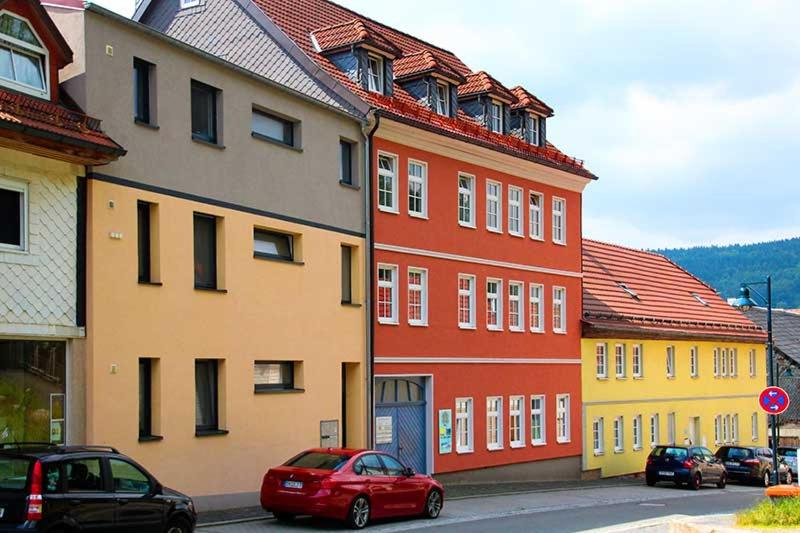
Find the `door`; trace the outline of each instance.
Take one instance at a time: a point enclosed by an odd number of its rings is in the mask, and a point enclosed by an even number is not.
[[[66,515],[75,523],[79,525],[81,531],[108,531],[113,529],[116,504],[114,495],[108,488],[103,471],[101,459],[96,457],[76,459],[65,462],[63,470],[63,475],[65,482]]]
[[[376,448],[398,458],[402,464],[413,468],[417,473],[427,473],[426,459],[428,446],[428,438],[426,428],[426,412],[425,389],[423,378],[377,378],[376,383],[376,418],[375,423]]]
[[[371,514],[373,518],[392,516],[391,497],[390,493],[391,485],[391,479],[385,475],[384,467],[377,454],[371,453],[361,456],[354,465],[354,471],[358,476],[362,478],[371,502],[372,508]]]
[[[384,465],[385,474],[391,479],[391,484],[388,497],[390,501],[389,505],[392,511],[397,514],[417,514],[422,512],[425,498],[425,485],[422,479],[415,476],[407,476],[405,473],[405,466],[400,463],[397,459],[389,455],[381,455],[380,457]]]
[[[133,533],[160,533],[162,529],[165,510],[163,501],[155,492],[155,482],[144,472],[138,467],[130,462],[114,458],[108,460],[114,494],[116,498],[116,524],[115,531]]]
[[[704,438],[702,437],[701,430],[701,425],[699,417],[689,417],[689,435],[690,445],[699,446],[705,446]]]

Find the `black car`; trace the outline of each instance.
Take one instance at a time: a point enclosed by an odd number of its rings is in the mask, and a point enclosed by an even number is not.
[[[29,444],[0,444],[0,533],[23,530],[52,533],[75,533],[85,531],[109,531],[135,533],[189,533],[194,530],[196,515],[191,497],[164,487],[140,465],[114,448],[90,446],[58,446],[33,443]]]
[[[729,446],[722,446],[717,451],[715,456],[723,462],[731,480],[762,484],[766,487],[770,486],[773,467],[773,454],[769,448],[759,447]],[[780,480],[790,484],[793,480],[791,471],[785,463],[779,461],[779,468]]]
[[[726,486],[727,477],[725,467],[707,448],[701,447],[677,446],[656,446],[648,456],[645,473],[647,486],[652,486],[661,481],[668,481],[680,485],[686,483],[692,490],[699,490],[704,483],[715,483],[717,487],[722,488]]]

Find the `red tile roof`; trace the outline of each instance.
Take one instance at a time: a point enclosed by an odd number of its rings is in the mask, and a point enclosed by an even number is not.
[[[359,44],[367,44],[394,57],[399,57],[403,53],[393,44],[379,33],[371,29],[359,19],[354,19],[343,23],[329,26],[311,32],[320,52],[328,52]]]
[[[459,83],[463,83],[466,79],[462,75],[434,53],[429,50],[424,50],[413,54],[406,55],[394,61],[393,68],[394,75],[396,79],[403,79],[424,74],[432,73],[436,73],[451,79]]]
[[[415,98],[396,83],[393,88],[393,98],[366,91],[352,80],[314,46],[312,35],[321,29],[348,24],[357,19],[370,32],[379,33],[402,52],[403,57],[427,51],[465,78],[473,72],[453,53],[363,16],[328,0],[252,0],[256,5],[312,59],[328,73],[365,101],[378,108],[381,113],[423,129],[450,136],[557,168],[578,175],[592,179],[597,178],[583,166],[583,161],[567,156],[550,144],[546,147],[533,146],[513,137],[494,134],[476,125],[475,121],[460,112],[457,118],[442,117],[418,104]],[[509,93],[509,101],[515,101],[513,95]],[[337,41],[331,37],[331,42]]]
[[[467,75],[465,83],[458,86],[458,97],[483,94],[490,94],[498,97],[511,103],[515,102],[516,98],[509,90],[494,78],[484,71],[481,71]]]
[[[512,109],[529,109],[548,117],[552,117],[554,113],[553,109],[551,108],[534,95],[521,86],[517,86],[511,89],[512,94],[515,96],[516,102],[512,105]]]
[[[583,244],[583,315],[585,324],[590,328],[635,331],[642,333],[678,334],[702,337],[713,336],[762,341],[765,337],[763,330],[727,303],[710,287],[665,257],[655,253],[584,239]],[[624,284],[633,294],[626,292],[619,284]],[[706,303],[699,301],[693,294]]]
[[[101,130],[99,120],[78,112],[72,111],[48,101],[6,90],[0,89],[0,129],[13,131],[39,138],[45,138],[52,143],[91,149],[106,154],[105,159],[114,154],[113,160],[125,153],[124,149]]]

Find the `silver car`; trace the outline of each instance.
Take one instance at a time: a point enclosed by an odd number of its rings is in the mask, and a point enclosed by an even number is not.
[[[798,448],[792,447],[778,447],[777,451],[778,451],[779,458],[789,466],[794,477],[797,478],[798,474]]]

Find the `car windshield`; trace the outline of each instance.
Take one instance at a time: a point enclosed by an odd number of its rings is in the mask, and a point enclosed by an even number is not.
[[[651,454],[652,456],[657,457],[669,457],[674,458],[680,460],[685,460],[688,456],[688,450],[684,448],[668,447],[656,447]]]
[[[28,473],[30,469],[31,459],[12,457],[0,457],[0,491],[20,491],[24,490],[27,484]]]
[[[294,458],[285,464],[285,466],[334,471],[339,470],[351,457],[346,455],[323,452],[306,452]]]
[[[780,448],[778,453],[786,457],[797,457],[797,449],[793,448]]]

